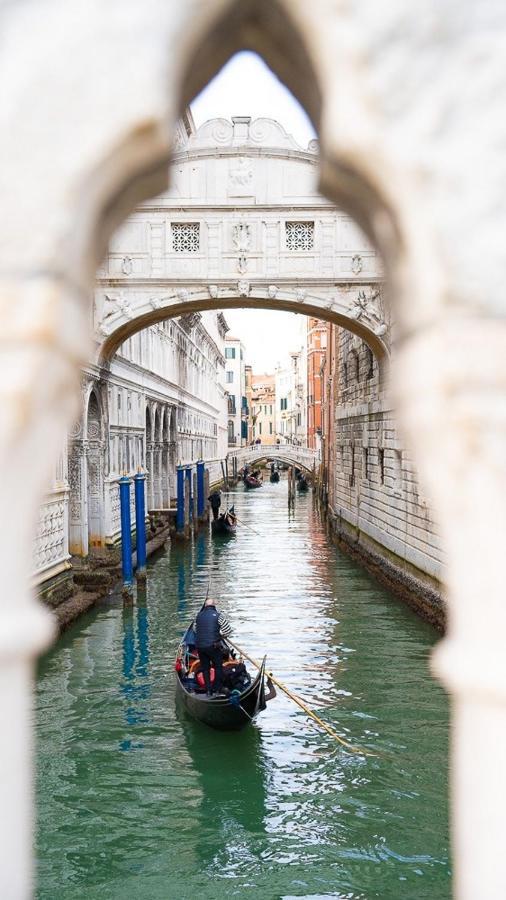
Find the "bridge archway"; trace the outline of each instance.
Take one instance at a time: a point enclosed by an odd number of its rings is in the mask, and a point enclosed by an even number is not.
[[[358,335],[368,346],[381,364],[388,357],[387,328],[385,321],[374,326],[368,316],[354,317],[347,306],[337,297],[328,299],[309,295],[297,288],[279,291],[274,299],[269,296],[270,287],[266,284],[263,288],[256,288],[254,295],[249,293],[249,285],[242,288],[242,293],[228,287],[215,291],[216,285],[212,287],[212,298],[208,286],[197,287],[191,292],[174,290],[166,295],[158,298],[152,297],[134,310],[119,309],[106,317],[101,323],[100,330],[103,339],[98,351],[97,363],[106,366],[123,342],[139,331],[170,318],[211,309],[219,310],[224,309],[242,308],[284,311],[310,316],[334,323]]]

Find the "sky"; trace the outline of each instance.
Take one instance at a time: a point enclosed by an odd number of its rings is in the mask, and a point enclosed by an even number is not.
[[[234,56],[230,61],[191,104],[191,109],[197,128],[210,118],[239,116],[265,117],[277,119],[304,149],[315,136],[313,127],[301,106],[258,56],[248,51]],[[301,344],[301,330],[305,317],[291,313],[262,310],[226,310],[224,314],[230,328],[230,333],[242,340],[246,350],[246,362],[252,365],[255,373],[272,372],[277,364],[285,365],[289,351],[298,349]]]

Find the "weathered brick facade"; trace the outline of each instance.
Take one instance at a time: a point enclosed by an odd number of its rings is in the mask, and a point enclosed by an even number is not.
[[[434,623],[443,626],[444,614],[440,593],[442,557],[439,537],[411,459],[399,437],[393,410],[384,390],[384,378],[370,350],[361,339],[333,325],[328,326],[324,389],[325,399],[323,459],[330,525],[338,540],[360,557],[372,571]]]

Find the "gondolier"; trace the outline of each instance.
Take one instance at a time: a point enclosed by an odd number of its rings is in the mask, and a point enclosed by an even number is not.
[[[196,617],[195,624],[196,642],[207,694],[219,694],[221,690],[223,677],[223,657],[221,645],[221,640],[232,634],[232,627],[223,614],[216,609],[215,601],[211,598],[207,598],[203,607]],[[213,665],[215,675],[213,684],[211,687],[211,665]]]
[[[213,520],[218,519],[219,510],[221,505],[221,494],[219,490],[212,492],[208,498],[208,501],[211,507],[213,515]]]

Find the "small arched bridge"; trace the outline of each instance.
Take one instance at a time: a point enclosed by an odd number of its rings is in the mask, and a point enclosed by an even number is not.
[[[320,464],[320,456],[319,451],[308,447],[289,444],[264,445],[263,444],[244,447],[229,451],[227,457],[229,461],[233,458],[237,459],[237,470],[241,469],[245,465],[251,465],[266,461],[276,461],[290,465],[294,465],[311,473]]]

